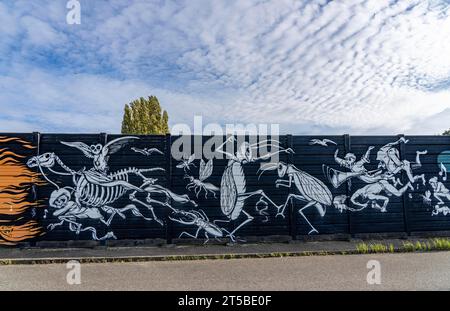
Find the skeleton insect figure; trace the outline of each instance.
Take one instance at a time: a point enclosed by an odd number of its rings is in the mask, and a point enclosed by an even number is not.
[[[246,224],[250,222],[254,219],[249,213],[244,210],[245,200],[253,196],[259,196],[256,206],[263,203],[266,207],[269,203],[279,211],[281,207],[277,205],[265,194],[263,190],[258,190],[251,192],[247,192],[246,187],[246,181],[243,168],[243,165],[249,163],[261,160],[266,160],[273,156],[282,152],[289,153],[293,152],[291,148],[285,149],[281,149],[264,155],[259,157],[254,157],[253,153],[253,149],[270,146],[272,149],[280,147],[274,144],[268,143],[268,140],[253,144],[244,141],[239,147],[235,155],[224,151],[222,148],[230,141],[235,141],[234,136],[230,136],[227,140],[216,149],[216,152],[224,154],[229,158],[228,163],[224,171],[221,182],[220,193],[220,200],[221,210],[228,220],[216,220],[216,222],[229,222],[235,220],[243,213],[247,218],[234,229],[228,236],[233,237],[236,231]],[[261,215],[265,209],[258,210]]]
[[[225,229],[220,227],[213,222],[210,222],[206,214],[201,209],[197,211],[195,210],[185,211],[173,209],[173,216],[169,216],[169,219],[184,225],[194,225],[198,227],[197,232],[193,235],[185,231],[180,234],[179,237],[180,238],[184,235],[193,238],[197,238],[201,230],[204,230],[204,235],[206,239],[204,243],[205,244],[209,241],[210,235],[216,239],[224,237],[224,233],[228,234],[228,235],[233,242],[235,240],[233,235]],[[174,218],[175,215],[178,218]]]
[[[188,159],[186,155],[183,155],[183,159],[181,161],[178,165],[176,165],[177,168],[181,168],[184,170],[185,174],[187,170],[191,170],[190,169],[191,164],[192,166],[196,167],[194,163],[193,162],[195,159],[195,154],[192,154]]]
[[[195,179],[193,176],[185,175],[185,178],[189,178],[189,182],[186,187],[189,191],[193,189],[195,193],[197,198],[202,189],[205,193],[205,198],[207,198],[207,195],[210,191],[213,195],[215,199],[216,193],[214,192],[221,190],[214,185],[210,183],[204,182],[207,178],[211,176],[213,169],[213,164],[212,159],[205,163],[205,161],[201,158],[200,164],[199,175],[199,179]]]
[[[330,206],[332,203],[332,194],[322,181],[301,170],[290,164],[286,164],[282,162],[277,163],[279,164],[267,166],[261,170],[264,171],[277,169],[279,178],[281,178],[287,175],[289,180],[277,179],[276,182],[276,187],[285,187],[290,188],[293,180],[299,194],[295,194],[293,193],[289,194],[282,208],[276,216],[280,215],[284,218],[284,212],[287,205],[294,199],[306,202],[306,205],[299,209],[299,214],[304,218],[311,228],[308,234],[314,232],[318,233],[318,232],[303,213],[303,210],[314,205],[322,218],[326,212],[326,206]]]

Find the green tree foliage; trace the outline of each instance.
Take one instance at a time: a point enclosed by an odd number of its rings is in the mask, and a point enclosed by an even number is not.
[[[448,135],[446,136],[450,135],[450,129],[449,129],[445,131],[441,134],[444,135]]]
[[[167,111],[161,109],[158,99],[154,96],[151,96],[146,99],[142,97],[130,103],[125,105],[121,133],[124,134],[164,134],[169,133],[168,119],[169,119]]]

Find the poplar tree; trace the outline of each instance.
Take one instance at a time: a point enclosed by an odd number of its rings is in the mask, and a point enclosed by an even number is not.
[[[149,96],[148,99],[142,97],[130,103],[125,105],[124,110],[121,133],[124,134],[165,134],[169,133],[168,119],[169,119],[167,111],[163,110],[162,109],[156,96]]]

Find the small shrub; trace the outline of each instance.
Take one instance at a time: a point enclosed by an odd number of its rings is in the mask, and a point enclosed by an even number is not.
[[[414,252],[415,250],[415,245],[413,243],[409,242],[404,242],[403,245],[403,250],[406,252]]]
[[[367,254],[369,251],[369,246],[365,243],[358,243],[356,246],[357,253],[358,252],[363,254]]]
[[[440,250],[450,250],[450,239],[444,238],[436,238],[431,241],[433,249]]]
[[[370,251],[374,253],[383,253],[387,252],[387,248],[388,249],[386,245],[379,243],[374,243],[376,244],[372,244],[368,247],[370,247]]]

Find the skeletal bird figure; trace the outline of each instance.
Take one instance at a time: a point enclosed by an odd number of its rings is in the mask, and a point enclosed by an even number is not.
[[[221,190],[214,185],[210,183],[204,182],[207,178],[211,176],[213,169],[213,161],[212,159],[207,162],[206,163],[202,158],[200,162],[199,175],[199,179],[195,179],[193,176],[185,175],[185,178],[189,178],[189,182],[186,187],[190,192],[193,188],[197,198],[202,189],[205,191],[205,199],[210,191],[216,198],[216,194],[215,192]]]
[[[140,153],[146,156],[149,156],[153,154],[153,153],[157,153],[163,155],[164,153],[158,149],[156,148],[147,148],[141,149],[133,147],[130,149],[137,153]]]
[[[309,143],[311,145],[316,145],[316,144],[327,147],[329,142],[331,144],[337,145],[334,141],[327,139],[321,139],[323,140],[317,139],[311,139]]]
[[[192,166],[196,167],[194,163],[193,162],[195,159],[195,154],[192,154],[192,155],[188,157],[185,155],[183,155],[183,159],[181,161],[178,165],[175,166],[178,168],[183,168],[184,172],[191,169],[190,168],[191,164]]]
[[[109,169],[107,163],[110,155],[116,152],[130,142],[135,139],[140,139],[137,137],[127,136],[115,139],[109,142],[104,146],[101,144],[97,144],[89,146],[82,142],[67,142],[61,141],[62,144],[79,149],[87,157],[93,159],[93,164],[95,169],[100,173],[107,174]]]

